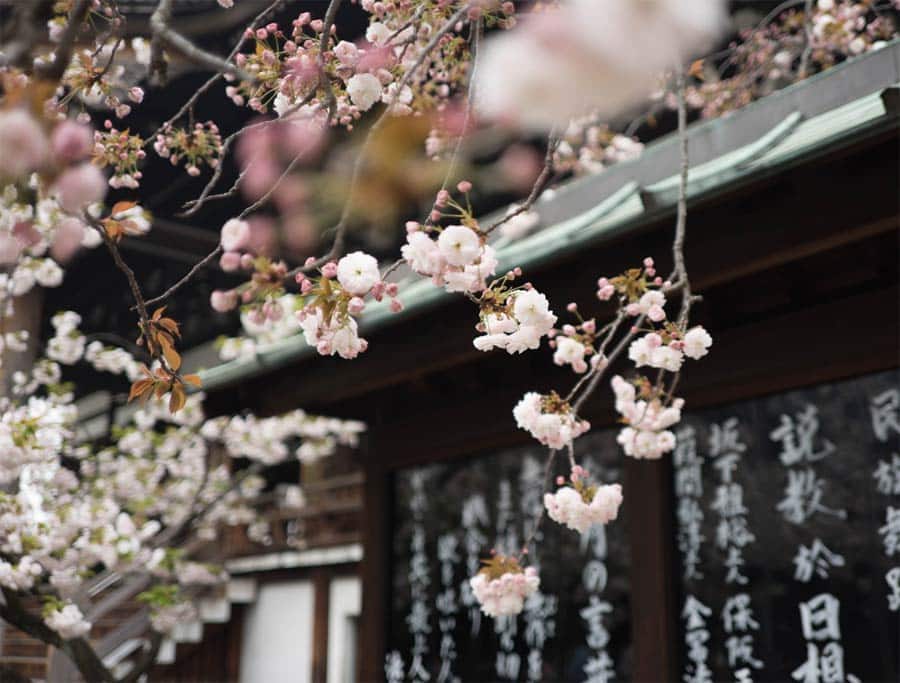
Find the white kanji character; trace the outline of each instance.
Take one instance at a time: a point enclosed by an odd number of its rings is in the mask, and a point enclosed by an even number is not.
[[[795,580],[802,582],[809,582],[814,573],[822,578],[829,578],[829,567],[845,567],[845,560],[842,556],[828,549],[821,540],[815,539],[810,547],[799,546],[797,554],[793,560],[796,567],[794,576]]]
[[[404,680],[405,668],[402,657],[398,651],[394,650],[386,654],[384,670],[387,683],[399,683]]]
[[[822,593],[799,605],[803,634],[807,640],[840,640],[839,610],[841,602],[835,597],[827,593]]]
[[[685,601],[681,616],[685,621],[687,630],[702,628],[705,626],[706,620],[711,614],[711,609],[705,605],[692,595],[688,595]]]
[[[719,424],[712,424],[709,442],[710,453],[714,458],[725,453],[743,453],[746,449],[746,445],[741,442],[738,429],[739,423],[737,417],[732,417]]]
[[[786,520],[796,524],[804,524],[808,518],[817,512],[821,512],[845,519],[847,511],[828,508],[821,502],[824,491],[824,481],[817,477],[813,469],[807,468],[788,470],[788,482],[785,488],[784,498],[776,506]]]
[[[885,552],[888,556],[893,556],[900,548],[900,508],[895,508],[888,506],[886,513],[886,522],[879,530],[879,534],[883,537],[883,541]]]
[[[793,417],[782,414],[780,418],[781,424],[770,433],[770,439],[781,442],[782,450],[779,457],[784,465],[788,466],[803,462],[813,462],[824,458],[835,450],[834,444],[827,440],[823,440],[821,449],[817,451],[814,442],[818,432],[819,425],[817,408],[811,404],[807,404],[805,408]]]
[[[725,603],[722,610],[722,618],[725,631],[730,634],[734,632],[754,630],[759,630],[759,623],[753,618],[750,595],[746,593],[738,593],[728,598]]]
[[[900,434],[900,390],[892,388],[872,398],[870,408],[873,430],[878,440],[882,442],[886,442],[891,431]]]
[[[729,667],[733,669],[739,664],[745,664],[757,669],[762,667],[762,662],[754,658],[753,653],[753,639],[752,635],[745,635],[741,636],[733,635],[726,639],[725,643]]]
[[[900,495],[900,455],[894,453],[890,462],[880,459],[872,476],[876,481],[876,487],[879,492],[885,495]]]
[[[891,591],[888,597],[888,606],[890,611],[896,611],[900,610],[900,567],[894,567],[885,574],[885,579]]]

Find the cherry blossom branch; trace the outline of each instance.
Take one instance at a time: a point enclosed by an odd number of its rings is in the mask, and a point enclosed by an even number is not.
[[[198,262],[179,280],[158,296],[145,301],[145,306],[151,306],[162,302],[166,300],[191,280],[194,276],[220,256],[223,248],[219,245]],[[132,310],[136,309],[136,305]]]
[[[813,46],[812,13],[813,0],[805,0],[803,21],[804,37],[804,46],[798,71],[800,78],[805,78],[807,75],[808,68]]]
[[[69,14],[66,26],[61,36],[52,62],[38,69],[39,77],[54,81],[59,80],[67,69],[71,60],[75,42],[83,21],[91,6],[91,0],[76,0]]]
[[[232,133],[223,140],[219,163],[216,167],[212,176],[197,199],[188,201],[184,205],[186,210],[177,215],[181,217],[188,217],[198,212],[207,201],[214,199],[221,199],[233,196],[238,191],[240,183],[246,170],[240,174],[230,189],[224,193],[217,195],[209,195],[212,190],[221,178],[224,168],[224,159],[236,139],[246,131],[275,124],[283,121],[293,113],[310,102],[315,97],[316,91],[312,90],[301,100],[290,108],[283,116],[253,123],[243,127]]]
[[[286,273],[286,278],[292,278],[298,274],[311,272],[342,254],[345,234],[353,204],[353,200],[367,153],[376,132],[382,127],[391,114],[392,107],[402,91],[425,60],[438,45],[443,37],[457,26],[465,18],[469,5],[463,5],[434,34],[399,82],[384,110],[370,128],[355,160],[349,185],[348,195],[338,222],[332,229],[336,233],[331,247],[325,255],[308,264],[296,268]]]
[[[7,588],[2,587],[3,602],[0,606],[0,618],[39,640],[63,651],[70,657],[86,680],[102,683],[116,683],[115,679],[87,641],[81,637],[69,640],[64,639],[55,631],[51,629],[39,618],[28,611],[22,603],[17,593]]]
[[[151,67],[163,72],[165,63],[164,58],[160,53],[162,47],[167,47],[198,65],[235,76],[241,80],[255,82],[255,77],[245,72],[234,64],[200,48],[170,27],[173,0],[161,0],[150,18],[150,24],[156,46],[157,54],[152,58]]]
[[[494,222],[485,230],[485,234],[489,234],[494,230],[517,216],[529,210],[537,200],[546,187],[552,173],[553,165],[553,158],[562,138],[557,136],[552,131],[549,137],[544,161],[544,165],[531,190],[526,200],[519,205],[516,209]]]
[[[145,140],[145,146],[150,143],[164,130],[182,117],[188,110],[192,109],[200,97],[225,75],[223,70],[219,70],[201,85],[173,116],[166,121],[152,134]],[[242,33],[239,40],[226,58],[226,62],[230,63],[247,40],[247,32],[255,29],[267,16],[278,8],[286,0],[275,0],[255,16]]]

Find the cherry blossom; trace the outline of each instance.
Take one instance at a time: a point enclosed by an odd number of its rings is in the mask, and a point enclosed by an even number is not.
[[[587,473],[577,465],[572,470],[570,477],[571,486],[562,484],[554,493],[544,493],[544,505],[550,518],[582,534],[587,533],[594,524],[605,524],[616,519],[622,499],[622,488],[619,484],[605,485],[591,485],[586,482]]]
[[[488,565],[469,580],[474,595],[484,613],[490,617],[512,616],[521,612],[526,598],[538,590],[540,580],[533,566],[522,569],[514,558],[495,556]]]
[[[527,392],[512,411],[518,427],[527,431],[541,443],[553,449],[560,449],[571,444],[573,440],[588,430],[590,426],[587,421],[578,419],[572,415],[570,406],[554,393],[545,396],[535,392]]]

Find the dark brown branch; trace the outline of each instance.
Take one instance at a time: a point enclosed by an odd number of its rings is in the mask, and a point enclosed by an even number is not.
[[[189,272],[160,295],[145,301],[145,306],[151,306],[162,302],[166,300],[186,284],[200,271],[221,255],[222,251],[221,245],[218,245],[215,249],[193,266]]]
[[[37,70],[38,77],[52,81],[58,81],[63,75],[71,60],[76,40],[84,19],[88,12],[91,5],[90,0],[76,0],[69,14],[67,23],[54,54],[53,61],[43,66]]]
[[[485,234],[489,234],[494,230],[507,222],[513,218],[529,210],[539,197],[545,188],[550,178],[553,168],[553,157],[560,142],[561,138],[555,137],[552,131],[548,139],[548,143],[545,155],[544,165],[529,194],[525,201],[518,206],[515,210],[493,223],[485,230]]]
[[[242,80],[253,82],[255,78],[230,62],[200,48],[170,27],[173,0],[161,0],[150,18],[150,24],[156,46],[155,52],[159,52],[160,48],[166,47],[194,63],[216,71],[232,75]],[[151,60],[151,67],[165,60],[157,53]]]

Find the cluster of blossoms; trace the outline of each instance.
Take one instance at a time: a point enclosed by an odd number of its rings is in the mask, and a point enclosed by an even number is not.
[[[54,335],[47,341],[46,355],[50,359],[66,365],[72,365],[82,358],[84,354],[87,340],[78,328],[81,322],[81,317],[73,311],[65,311],[55,314],[51,319],[51,323],[54,329]]]
[[[139,164],[146,156],[140,136],[132,135],[129,130],[120,131],[115,128],[108,118],[104,123],[105,131],[94,131],[93,161],[99,167],[111,166],[113,173],[108,182],[110,186],[117,189],[121,188],[138,189],[143,174],[139,169]]]
[[[555,521],[583,534],[587,533],[594,524],[605,524],[617,518],[619,507],[623,499],[621,484],[595,485],[589,483],[586,471],[581,467],[576,465],[571,471],[569,479],[571,485],[565,485],[565,479],[561,476],[557,478],[558,490],[554,493],[544,493],[544,505],[550,518]]]
[[[113,111],[117,118],[125,118],[131,113],[132,105],[142,103],[144,96],[143,88],[126,84],[126,71],[123,65],[114,63],[117,41],[113,40],[93,49],[80,50],[75,53],[61,80],[61,84],[51,105],[55,108],[62,109],[73,99],[78,98],[83,105],[94,108],[104,107]]]
[[[885,11],[884,5],[866,0],[819,0],[811,6],[811,13],[808,17],[803,8],[790,9],[779,14],[771,23],[742,31],[738,40],[730,45],[727,57],[721,66],[710,64],[693,72],[694,79],[686,93],[687,103],[705,118],[717,117],[741,107],[782,87],[817,72],[825,70],[846,59],[884,46],[896,33],[895,18]],[[674,107],[674,96],[669,95],[668,104]],[[812,42],[807,46],[807,28]],[[900,9],[900,5],[894,2],[894,9]]]
[[[327,106],[332,109],[331,121],[348,127],[378,102],[385,102],[398,114],[409,113],[415,98],[427,109],[442,106],[466,76],[469,48],[465,36],[451,31],[429,55],[428,67],[411,72],[434,32],[444,24],[454,11],[453,3],[414,3],[390,1],[362,2],[361,7],[372,15],[363,45],[337,39],[335,30],[323,37],[324,22],[304,12],[293,21],[289,32],[272,23],[249,32],[244,36],[254,41],[254,51],[236,55],[237,65],[254,77],[253,81],[240,81],[226,88],[226,94],[238,105],[246,105],[259,112],[267,112],[271,106],[281,116],[296,112],[307,116]],[[474,18],[483,18],[491,25],[512,26],[513,3],[475,5],[470,11]]]
[[[486,243],[486,236],[481,230],[468,205],[464,207],[455,201],[447,190],[440,190],[437,194],[428,222],[423,224],[413,221],[406,223],[407,242],[401,249],[402,256],[410,268],[417,273],[431,278],[436,286],[443,286],[448,292],[479,293],[487,287],[487,278],[495,273],[497,261],[494,249]],[[461,181],[456,188],[465,195],[472,187],[468,181]],[[446,217],[459,222],[441,228],[437,223]]]
[[[212,121],[194,123],[193,129],[174,128],[170,125],[166,127],[158,134],[154,143],[154,149],[161,157],[169,159],[170,163],[175,166],[184,161],[188,175],[195,176],[200,175],[202,166],[206,165],[214,169],[219,165],[222,151],[222,139],[217,125]]]
[[[46,605],[43,614],[45,624],[60,635],[64,640],[79,638],[87,635],[92,627],[91,622],[87,621],[79,608],[74,604],[64,604],[54,600]]]
[[[682,335],[675,324],[670,323],[658,332],[650,332],[632,342],[629,348],[629,358],[639,367],[647,366],[671,372],[679,372],[685,356],[697,360],[706,355],[713,339],[701,325],[692,328]]]
[[[572,413],[571,406],[555,392],[545,395],[528,391],[512,410],[518,427],[529,432],[536,440],[552,449],[558,450],[571,444],[573,440],[590,429],[589,421],[579,419]]]
[[[337,355],[350,360],[366,350],[369,343],[358,335],[358,324],[356,318],[362,314],[366,306],[366,296],[380,302],[386,295],[390,300],[390,309],[394,312],[402,311],[402,304],[397,297],[399,287],[394,283],[385,283],[382,279],[377,260],[364,252],[357,251],[346,255],[336,262],[331,261],[321,267],[319,278],[309,278],[301,273],[297,275],[304,306],[296,313],[306,342],[322,355]]]
[[[508,288],[507,283],[522,272],[518,268],[496,281],[483,291],[480,297],[480,321],[476,329],[483,334],[472,341],[476,349],[483,351],[501,348],[512,354],[539,347],[541,338],[552,331],[557,319],[550,309],[546,296],[537,291],[528,282],[520,288]]]
[[[37,119],[24,109],[12,108],[0,111],[0,263],[16,265],[10,274],[5,274],[0,299],[24,294],[37,283],[47,287],[56,287],[62,282],[62,272],[56,261],[67,261],[81,246],[92,247],[100,243],[99,235],[87,229],[77,216],[84,210],[96,211],[95,203],[101,201],[106,193],[106,181],[98,169],[88,161],[92,147],[91,128],[70,120],[63,120],[51,126]]]
[[[582,318],[575,302],[570,302],[566,309],[578,317],[578,325],[566,324],[559,329],[552,330],[549,334],[551,338],[550,346],[555,349],[553,357],[554,363],[559,366],[570,365],[576,373],[581,374],[587,372],[589,365],[593,369],[603,368],[607,363],[606,356],[598,352],[597,346],[598,334],[596,320],[592,318],[586,320]]]
[[[283,281],[287,273],[287,265],[282,261],[274,261],[263,254],[270,249],[271,229],[268,223],[262,219],[245,220],[238,218],[231,218],[222,226],[220,237],[220,244],[223,251],[219,263],[224,272],[233,272],[242,270],[251,272],[250,279],[238,287],[229,291],[216,290],[211,295],[211,307],[218,312],[227,312],[242,304],[248,305],[252,320],[260,325],[267,321],[280,321],[286,313],[279,300],[284,294]]]
[[[654,395],[653,387],[644,379],[639,380],[637,386],[617,375],[612,378],[611,384],[616,398],[615,406],[626,426],[620,431],[617,440],[627,455],[637,458],[657,459],[675,447],[675,435],[668,429],[681,420],[681,410],[684,403],[683,399],[675,398],[668,406],[664,405],[662,398]]]
[[[577,175],[597,173],[614,164],[636,158],[642,153],[644,145],[632,137],[614,132],[605,124],[599,122],[596,116],[583,116],[571,120],[553,155],[553,168],[560,173],[569,172]]]
[[[470,581],[471,589],[483,612],[488,616],[497,617],[515,615],[522,611],[526,599],[538,590],[540,579],[534,567],[522,568],[516,558],[495,554],[491,559],[482,561],[485,565]]]
[[[301,461],[310,462],[332,453],[340,445],[354,448],[358,443],[359,435],[366,429],[363,423],[311,415],[300,409],[283,415],[266,418],[257,418],[253,415],[214,418],[204,425],[204,437],[222,441],[231,457],[242,457],[268,464],[275,464],[285,461],[292,452]]]

